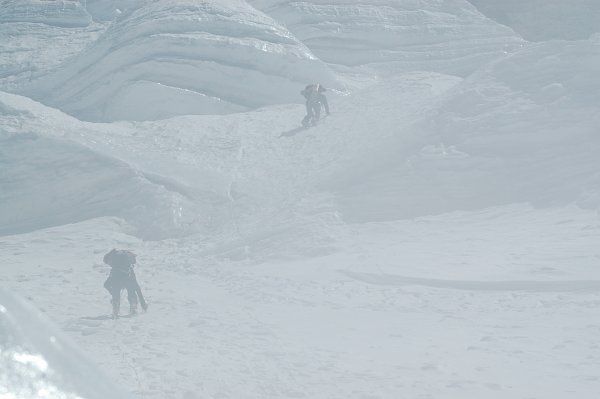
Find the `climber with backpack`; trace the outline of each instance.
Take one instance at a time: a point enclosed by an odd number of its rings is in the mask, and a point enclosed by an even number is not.
[[[119,315],[121,293],[123,289],[127,289],[127,295],[130,308],[130,316],[137,313],[138,298],[143,311],[146,311],[148,306],[143,296],[134,271],[134,266],[136,263],[136,255],[130,251],[113,249],[104,256],[103,261],[111,267],[110,274],[104,284],[105,289],[111,294],[112,312],[112,317],[116,319]]]
[[[328,103],[326,96],[323,94],[327,90],[319,83],[306,86],[306,88],[300,92],[306,98],[306,116],[303,118],[302,123],[303,127],[315,126],[320,119],[321,109],[323,106],[328,116],[330,113]]]

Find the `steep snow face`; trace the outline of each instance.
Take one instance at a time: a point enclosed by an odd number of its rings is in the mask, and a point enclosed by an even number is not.
[[[79,0],[64,0],[58,1],[36,0],[4,0],[0,9],[0,23],[9,22],[21,22],[42,23],[48,25],[63,27],[81,27],[88,26],[91,22],[91,17]]]
[[[518,46],[521,41],[512,30],[487,19],[465,0],[440,1],[436,0],[374,0],[357,2],[353,1],[312,0],[306,1],[260,0],[249,0],[251,4],[283,23],[319,57],[327,62],[350,66],[385,63],[386,69],[399,70],[413,70],[420,69],[454,73],[463,75],[471,72],[484,63]]]
[[[526,1],[518,0],[468,0],[488,17],[512,28],[528,40],[539,41],[554,39],[565,39],[569,40],[586,39],[593,34],[600,31],[600,2],[593,0],[530,0]]]
[[[85,142],[67,139],[71,136],[85,136],[86,126],[55,110],[46,111],[42,106],[20,97],[0,92],[0,164],[2,168],[0,179],[0,235],[21,233],[51,226],[67,224],[101,216],[119,216],[131,224],[133,233],[143,238],[154,239],[179,234],[185,229],[187,212],[192,210],[185,193],[154,176],[143,174],[131,165],[86,146]]]
[[[148,3],[119,18],[97,43],[56,73],[35,82],[26,92],[35,98],[85,120],[100,121],[125,120],[153,120],[181,114],[225,113],[245,110],[275,103],[298,101],[298,92],[307,82],[318,81],[335,87],[335,78],[328,68],[286,30],[268,17],[241,1],[222,1],[163,0]]]
[[[443,103],[425,119],[410,129],[420,142],[409,156],[403,157],[407,147],[407,136],[399,135],[395,144],[386,142],[388,156],[381,150],[370,162],[371,171],[352,187],[340,190],[338,197],[345,215],[354,220],[386,220],[461,210],[472,210],[502,204],[529,202],[536,206],[560,206],[575,202],[582,206],[596,208],[600,205],[600,162],[597,155],[600,150],[600,139],[597,132],[600,121],[600,83],[595,76],[600,64],[600,44],[590,41],[574,42],[551,42],[535,45],[490,65],[473,75],[447,94]],[[344,173],[350,174],[365,170],[361,159],[361,165]]]
[[[94,366],[89,363],[74,345],[66,338],[60,330],[49,322],[40,311],[24,300],[0,287],[0,398],[36,398],[49,397],[57,399],[103,399],[107,398],[124,399],[130,397],[114,387],[104,375]]]
[[[50,226],[66,224],[101,216],[110,215],[123,217],[137,227],[136,234],[148,238],[159,238],[171,232],[176,223],[177,204],[183,200],[178,196],[150,183],[125,164],[100,155],[84,147],[70,142],[41,137],[33,134],[10,135],[0,134],[0,162],[3,166],[0,183],[3,189],[0,195],[0,235],[20,233]]]
[[[22,86],[38,76],[46,73],[54,68],[70,57],[78,53],[97,38],[106,28],[100,24],[92,24],[90,16],[78,1],[58,1],[16,0],[2,2],[0,8],[0,90],[18,91]]]
[[[261,109],[253,112],[219,116],[190,116],[140,123],[83,123],[62,113],[16,95],[0,95],[5,115],[0,120],[10,135],[6,144],[7,177],[14,181],[4,193],[8,206],[6,216],[17,215],[41,227],[72,222],[95,216],[121,216],[142,231],[137,236],[148,237],[147,231],[173,235],[201,231],[214,235],[229,234],[223,247],[237,248],[240,235],[258,243],[267,238],[284,242],[287,250],[300,243],[302,253],[321,250],[322,243],[311,243],[315,248],[307,248],[306,240],[294,241],[300,231],[314,237],[320,237],[320,232],[310,227],[320,223],[322,218],[335,221],[334,211],[328,204],[328,193],[340,183],[319,184],[338,170],[345,170],[357,160],[365,159],[364,168],[397,131],[404,131],[431,109],[435,98],[459,82],[459,78],[426,73],[409,75],[350,96],[328,93],[333,113],[319,126],[305,132],[298,128],[304,112],[303,105],[288,105]],[[9,213],[10,207],[44,190],[61,199],[45,204],[46,197],[40,197],[40,205]],[[38,133],[32,141],[16,134],[22,131]],[[51,216],[61,215],[61,220],[48,220],[43,208],[52,209]],[[94,202],[82,201],[82,190],[89,190]],[[64,176],[62,182],[49,173],[54,167]],[[143,189],[150,193],[128,196],[122,193]],[[324,198],[311,198],[307,192],[325,192]],[[27,231],[14,223],[7,232]],[[115,184],[92,183],[104,177]],[[298,218],[300,212],[312,213],[316,217]],[[353,182],[359,181],[365,172],[354,173]],[[414,146],[412,137],[406,137],[407,145]],[[93,168],[85,167],[86,163],[95,164]],[[22,153],[36,154],[22,158]]]

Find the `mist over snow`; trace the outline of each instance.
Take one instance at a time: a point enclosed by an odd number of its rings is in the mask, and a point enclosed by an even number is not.
[[[593,1],[389,0],[226,0],[0,0],[0,397],[192,399],[205,398],[324,398],[595,399],[600,391],[599,307],[600,294],[600,4]],[[110,294],[102,287],[111,269],[102,259],[112,248],[132,250],[137,256],[135,274],[149,304],[149,310],[131,317],[123,294],[120,319],[111,318]],[[307,109],[300,91],[313,82],[323,85],[331,113],[307,128],[300,125]]]
[[[514,0],[495,1],[491,0],[468,0],[486,16],[512,28],[528,40],[535,41],[542,41],[555,39],[576,40],[586,39],[597,32],[600,21],[600,4],[593,0],[574,0],[567,2],[559,0],[530,0],[526,1]]]

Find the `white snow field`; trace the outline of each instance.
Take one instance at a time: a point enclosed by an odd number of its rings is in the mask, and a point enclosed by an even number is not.
[[[90,0],[78,2],[31,2],[77,20],[73,10],[90,15],[87,25],[20,19],[19,2],[1,2],[14,16],[0,24],[1,46],[14,49],[14,57],[0,53],[0,103],[0,287],[31,302],[16,320],[0,316],[0,340],[26,330],[33,305],[41,310],[120,389],[140,399],[258,398],[387,399],[595,399],[600,391],[600,218],[600,79],[600,28],[590,22],[585,28],[566,19],[552,33],[537,28],[538,18],[552,20],[558,2],[536,3],[515,25],[501,15],[518,15],[527,2],[506,2],[491,11],[480,1],[277,1]],[[101,259],[112,248],[130,249],[138,255],[137,277],[150,305],[148,312],[129,318],[125,297],[119,320],[110,319],[109,294],[101,287],[110,269]],[[100,388],[58,360],[60,379],[50,381],[68,396],[38,392],[25,396],[0,386],[0,398],[96,397]],[[305,109],[299,91],[315,80],[327,85],[331,114],[309,129],[299,128]],[[565,11],[589,22],[593,14],[563,3]],[[90,387],[88,392],[65,389],[62,378]],[[47,356],[48,346],[33,343],[26,353]],[[1,351],[0,361],[14,366],[19,360]],[[0,304],[13,300],[13,296],[1,291]],[[50,55],[65,47],[60,59]],[[0,383],[10,377],[2,368]]]

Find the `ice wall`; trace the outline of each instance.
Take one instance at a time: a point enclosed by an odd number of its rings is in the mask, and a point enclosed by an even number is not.
[[[81,119],[96,121],[131,120],[153,120],[181,114],[214,114],[242,111],[270,104],[298,101],[298,93],[307,82],[320,81],[331,87],[337,85],[334,74],[287,30],[270,18],[241,1],[221,1],[161,0],[148,3],[119,17],[98,42],[58,71],[33,83],[25,92],[41,102],[61,109]]]
[[[292,2],[280,0],[249,0],[251,4],[283,23],[320,58],[327,62],[349,66],[381,64],[394,71],[424,69],[463,75],[468,74],[484,63],[520,45],[520,40],[511,29],[487,19],[465,0],[438,1],[434,0],[416,0],[406,1],[374,0],[358,2],[348,1],[314,0]]]
[[[63,62],[81,51],[98,37],[105,29],[104,25],[91,23],[91,17],[79,1],[73,1],[8,0],[0,2],[0,90],[19,91],[23,85],[59,66]]]
[[[123,218],[133,226],[132,233],[147,239],[154,239],[179,234],[186,224],[185,220],[190,202],[185,193],[178,190],[156,176],[148,176],[132,165],[69,138],[88,135],[93,140],[93,131],[84,132],[86,125],[58,111],[48,109],[25,98],[0,92],[0,205],[0,235],[16,234],[53,226],[66,224],[104,216],[113,216]]]
[[[62,0],[58,1],[36,0],[6,0],[2,2],[0,9],[0,23],[11,22],[23,22],[40,23],[62,27],[80,27],[89,25],[91,21],[91,17],[83,5],[79,0]]]

